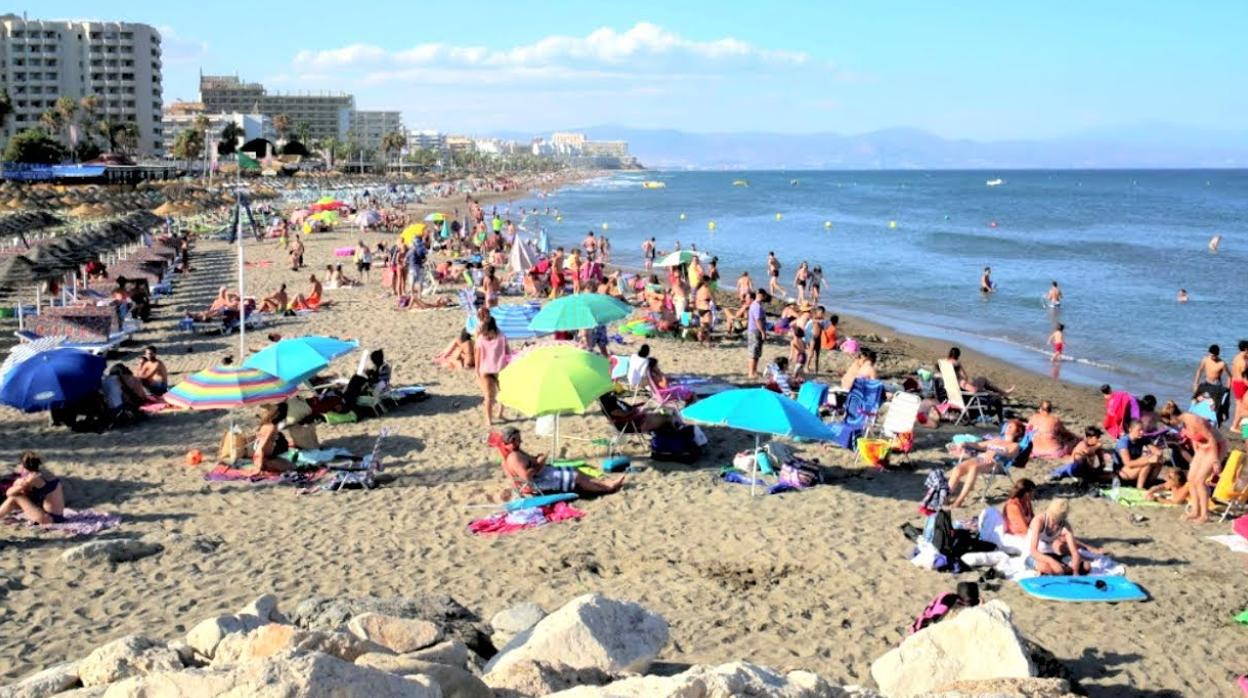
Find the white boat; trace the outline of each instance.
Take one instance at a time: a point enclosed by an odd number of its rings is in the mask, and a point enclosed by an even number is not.
[[[996,179],[986,180],[986,186],[991,187],[995,187],[1000,185],[1004,183],[1003,179],[998,178]]]

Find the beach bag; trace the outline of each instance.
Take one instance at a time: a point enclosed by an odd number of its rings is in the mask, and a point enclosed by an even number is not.
[[[682,427],[675,427],[657,430],[651,434],[651,459],[661,461],[678,462],[691,465],[701,457],[701,448],[697,445],[692,426],[687,425]]]
[[[250,456],[250,444],[248,438],[240,432],[227,429],[224,433],[218,453],[218,461],[229,464],[246,459]]]
[[[913,634],[943,619],[956,608],[966,606],[977,606],[979,601],[979,594],[978,585],[973,582],[959,582],[956,592],[948,592],[936,596],[910,626],[909,634]]]
[[[822,471],[818,463],[799,460],[783,463],[779,478],[780,483],[799,489],[804,489],[821,483],[822,477]]]
[[[891,441],[883,439],[861,438],[857,442],[857,449],[862,462],[877,468],[887,467]]]

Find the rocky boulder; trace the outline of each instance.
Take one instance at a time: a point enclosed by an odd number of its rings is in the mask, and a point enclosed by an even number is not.
[[[238,610],[236,614],[254,616],[265,622],[284,623],[289,622],[280,611],[278,607],[279,602],[276,596],[271,594],[264,594],[255,599],[247,605]]]
[[[224,638],[217,647],[211,664],[216,667],[267,658],[292,650],[323,653],[347,662],[354,662],[360,655],[385,649],[346,633],[303,630],[291,625],[270,623],[243,634],[231,634]]]
[[[716,666],[695,666],[675,676],[643,676],[627,678],[604,686],[583,686],[552,694],[561,698],[730,698],[740,696],[766,696],[770,698],[845,698],[850,695],[863,696],[868,695],[863,693],[852,694],[829,684],[822,678],[810,672],[795,671],[785,675],[764,667],[745,662],[737,662]]]
[[[66,691],[78,685],[80,681],[78,670],[79,661],[62,663],[24,677],[15,683],[4,687],[0,687],[0,698],[43,698]]]
[[[430,647],[442,639],[442,634],[438,626],[428,621],[419,619],[406,619],[369,612],[352,618],[347,624],[347,630],[358,638],[380,645],[396,653],[402,654]]]
[[[213,658],[218,644],[227,636],[233,634],[247,633],[267,623],[254,615],[235,615],[231,614],[205,619],[191,628],[186,637],[186,644],[201,656],[209,659]]]
[[[496,650],[478,616],[447,595],[433,594],[422,594],[408,597],[386,598],[358,597],[313,597],[300,602],[290,616],[295,624],[309,629],[330,630],[342,630],[351,618],[369,612],[400,618],[419,619],[431,622],[442,630],[444,637],[458,640],[479,656],[490,657]]]
[[[538,698],[578,686],[600,686],[608,683],[615,677],[597,669],[576,669],[560,664],[525,659],[510,663],[482,677],[483,681],[492,689],[496,698]]]
[[[879,657],[871,666],[871,674],[881,691],[892,698],[906,698],[926,693],[953,682],[1032,677],[1035,671],[1023,640],[1013,625],[1010,608],[998,599],[967,610],[907,637],[900,646]]]
[[[532,628],[547,615],[544,609],[538,604],[531,602],[526,602],[512,606],[497,613],[489,620],[492,631],[491,639],[496,647],[502,647],[517,635]]]
[[[69,548],[61,554],[61,561],[70,564],[84,564],[107,563],[114,564],[136,560],[162,552],[164,548],[161,544],[137,539],[111,539],[89,542]]]
[[[635,603],[611,599],[598,594],[588,594],[576,598],[511,640],[484,668],[487,674],[521,660],[529,659],[564,664],[574,669],[593,668],[612,674],[644,671],[668,642],[668,625],[662,617]]]
[[[438,686],[443,694],[443,698],[495,698],[492,690],[479,678],[464,669],[435,663],[419,662],[414,673],[419,676],[426,677]]]
[[[109,687],[104,698],[192,698],[221,696],[231,698],[429,698],[441,698],[442,691],[424,676],[412,680],[360,666],[317,652],[307,653],[289,651],[279,655],[227,668],[195,669],[162,673],[128,679]]]
[[[182,669],[183,665],[176,651],[163,644],[142,636],[133,635],[120,638],[97,648],[80,661],[77,668],[79,678],[85,687],[99,686],[112,683],[129,677]]]

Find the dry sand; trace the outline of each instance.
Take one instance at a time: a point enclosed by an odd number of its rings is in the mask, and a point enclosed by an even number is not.
[[[58,556],[73,541],[12,526],[0,528],[0,569],[24,586],[0,598],[0,677],[9,678],[83,654],[107,640],[134,632],[172,639],[186,631],[181,622],[237,608],[264,591],[291,602],[312,594],[400,595],[420,591],[443,591],[486,616],[514,602],[533,599],[550,609],[587,590],[633,599],[663,614],[672,625],[672,641],[660,659],[671,662],[718,662],[741,658],[782,668],[811,669],[839,683],[869,683],[869,663],[903,638],[904,629],[934,594],[954,588],[957,578],[912,567],[899,525],[919,522],[916,510],[926,469],[943,462],[943,446],[955,429],[919,433],[919,449],[901,471],[877,473],[854,465],[849,454],[806,445],[801,450],[832,465],[833,483],[807,492],[751,499],[746,488],[718,483],[716,473],[751,437],[713,429],[711,451],[694,467],[641,461],[646,470],[630,477],[624,493],[580,504],[584,519],[498,539],[470,536],[464,527],[503,485],[499,466],[483,442],[479,391],[469,372],[446,373],[429,360],[463,325],[460,309],[400,312],[380,293],[377,271],[370,287],[326,292],[334,306],[311,317],[271,328],[288,336],[310,333],[356,337],[367,347],[384,347],[400,383],[426,384],[433,397],[373,421],[318,429],[324,443],[365,451],[383,425],[398,431],[385,447],[392,482],[375,491],[300,496],[292,488],[204,482],[204,469],[182,463],[188,447],[213,452],[231,418],[254,425],[253,413],[161,414],[136,427],[96,436],[48,428],[45,418],[5,412],[0,462],[13,463],[21,449],[36,449],[65,481],[69,506],[122,512],[121,533],[185,537],[159,556],[115,567],[66,568]],[[995,595],[1011,605],[1021,630],[1062,660],[1092,695],[1234,695],[1231,681],[1242,670],[1242,631],[1229,618],[1243,608],[1244,559],[1203,538],[1230,530],[1228,525],[1187,526],[1174,510],[1139,510],[1148,520],[1133,525],[1130,511],[1102,499],[1080,497],[1072,501],[1072,519],[1080,535],[1108,549],[1152,596],[1147,603],[1075,605],[1034,600],[1007,582]],[[193,277],[179,282],[176,295],[121,358],[132,362],[141,344],[156,343],[176,375],[208,367],[235,347],[232,339],[181,335],[173,325],[183,306],[206,304],[218,285],[234,279],[233,252],[222,243],[200,243]],[[1098,420],[1099,395],[966,352],[963,363],[1001,384],[1018,386],[1014,408],[1027,415],[1042,395],[1076,428]],[[742,381],[746,349],[739,341],[708,349],[670,339],[651,341],[666,369]],[[883,369],[896,373],[941,356],[947,345],[850,320],[844,326],[849,335],[880,334]],[[277,244],[249,244],[249,260],[274,260],[273,266],[249,268],[249,288],[266,293],[283,281],[303,291],[307,272],[291,273]],[[332,260],[332,248],[355,242],[354,230],[309,236],[307,260],[314,271]],[[602,436],[607,430],[600,414],[564,420],[569,435]],[[1072,489],[1042,485],[1040,501]],[[1027,473],[1038,480],[1048,464],[1032,464]],[[532,421],[516,421],[533,444]],[[572,454],[590,452],[586,442],[572,442]],[[254,349],[265,344],[262,332],[247,342]]]

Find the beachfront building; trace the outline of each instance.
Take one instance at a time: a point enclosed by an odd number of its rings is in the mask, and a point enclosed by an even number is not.
[[[232,123],[240,128],[242,135],[236,146],[258,138],[276,142],[276,132],[271,117],[257,113],[208,113],[201,102],[175,102],[164,109],[162,121],[164,143],[163,150],[167,154],[172,152],[173,144],[180,132],[194,127],[194,123],[199,116],[204,116],[208,120],[206,142],[217,144],[227,123]]]
[[[208,113],[230,113],[261,114],[275,121],[279,114],[289,118],[291,134],[297,134],[305,128],[308,140],[329,139],[345,140],[351,126],[351,117],[355,104],[353,95],[343,93],[269,93],[261,84],[244,82],[237,76],[218,76],[200,75],[200,101]]]
[[[433,130],[418,130],[408,132],[408,146],[409,150],[423,149],[444,152],[447,150],[447,138],[446,134]]]
[[[396,132],[405,134],[400,111],[376,111],[366,110],[351,112],[348,138],[353,140],[366,150],[381,150],[382,140],[385,135]],[[411,147],[410,141],[408,147]]]
[[[2,130],[5,140],[18,131],[39,126],[41,114],[55,108],[58,98],[66,96],[80,102],[83,97],[95,96],[97,104],[92,120],[96,123],[106,120],[115,124],[136,124],[138,133],[135,151],[140,156],[157,156],[163,149],[162,118],[162,53],[160,32],[146,24],[101,21],[31,20],[12,14],[0,15],[0,88],[8,93],[14,110]],[[71,143],[80,140],[85,123],[76,118],[76,123],[65,125],[65,135]],[[96,134],[91,134],[98,143],[102,139]]]
[[[576,132],[556,132],[552,134],[550,141],[551,151],[555,154],[567,156],[574,155],[580,155],[587,141],[585,134]]]

